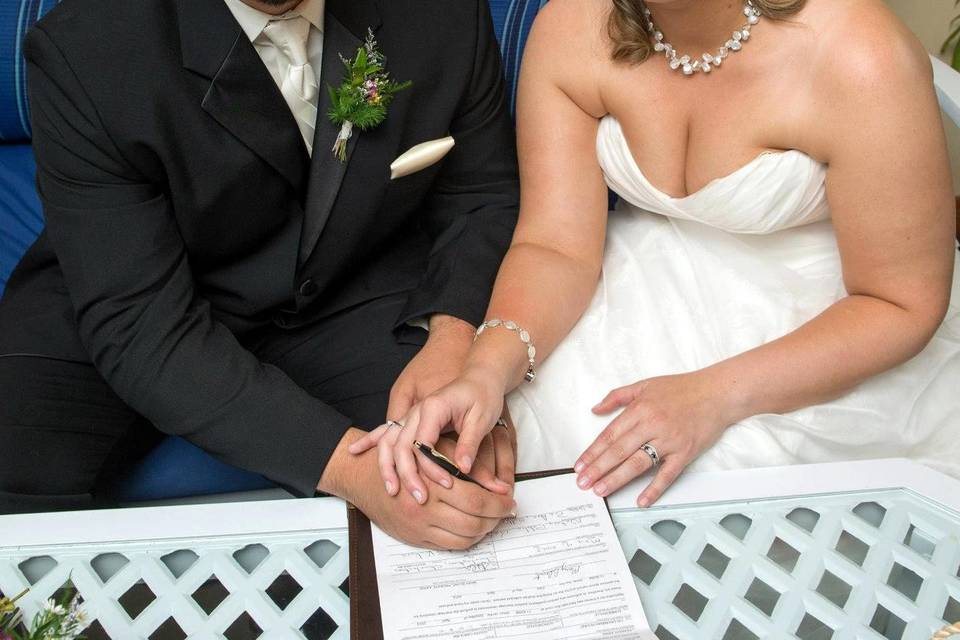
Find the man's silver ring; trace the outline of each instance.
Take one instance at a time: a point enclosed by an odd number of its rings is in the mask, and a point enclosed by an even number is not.
[[[495,426],[499,426],[509,430],[509,429],[508,425],[504,419],[504,418],[501,417],[496,420]]]
[[[402,430],[403,429],[405,425],[398,421],[388,420],[386,424],[387,424],[388,427],[397,427],[397,428]]]
[[[651,460],[653,467],[658,467],[661,459],[659,454],[657,450],[654,446],[649,443],[644,443],[646,444],[641,445],[640,450],[647,454]]]

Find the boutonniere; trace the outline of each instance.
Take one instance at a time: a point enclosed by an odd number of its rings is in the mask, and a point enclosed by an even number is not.
[[[343,163],[346,159],[347,143],[352,136],[353,128],[356,127],[363,131],[376,127],[385,120],[388,108],[395,94],[411,86],[411,82],[398,83],[391,80],[386,69],[386,58],[379,49],[372,31],[368,29],[368,35],[364,45],[360,47],[352,60],[340,56],[347,72],[345,79],[339,88],[328,87],[330,94],[332,105],[328,115],[332,122],[341,127],[333,148],[334,155]]]

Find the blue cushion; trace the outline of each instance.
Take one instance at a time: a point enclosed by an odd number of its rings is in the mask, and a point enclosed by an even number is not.
[[[263,477],[218,461],[199,448],[180,438],[168,437],[142,460],[114,483],[115,497],[123,501],[144,501],[265,489],[275,486]]]
[[[57,4],[60,0],[1,0],[0,5],[0,142],[22,142],[30,140],[30,130],[26,92],[25,64],[21,52],[23,37],[32,25],[50,9]]]
[[[515,112],[516,94],[523,50],[535,17],[540,8],[545,5],[547,0],[489,0],[494,25],[503,58],[505,76],[511,108],[511,114]]]
[[[40,202],[36,194],[34,182],[35,168],[31,147],[28,143],[18,145],[0,145],[0,296],[3,291],[10,274],[25,251],[33,242],[42,229],[43,225]]]

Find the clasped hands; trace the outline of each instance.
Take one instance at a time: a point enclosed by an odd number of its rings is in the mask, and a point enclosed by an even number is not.
[[[454,326],[446,331],[433,331],[427,345],[408,366],[394,387],[387,415],[395,420],[353,440],[348,453],[365,458],[378,467],[385,491],[380,493],[380,500],[401,501],[400,518],[392,517],[379,524],[397,537],[424,546],[439,548],[466,548],[478,542],[504,518],[517,514],[512,495],[516,460],[516,433],[508,418],[505,428],[496,425],[503,412],[506,389],[495,374],[464,365],[469,346],[464,327]],[[716,369],[706,369],[689,373],[651,378],[611,391],[592,411],[599,416],[620,412],[575,462],[578,486],[605,497],[653,469],[655,463],[642,447],[647,443],[656,449],[661,462],[651,483],[638,495],[637,506],[645,507],[655,503],[689,463],[714,442],[728,426],[740,419]],[[480,484],[457,480],[413,448],[416,440],[433,446]],[[462,333],[448,342],[443,338],[454,331]],[[395,514],[395,507],[381,510]]]
[[[405,368],[391,389],[387,415],[407,425],[406,429],[384,425],[368,433],[352,428],[342,443],[345,457],[353,459],[330,474],[325,491],[341,495],[357,506],[389,534],[414,545],[438,549],[464,549],[476,544],[504,519],[515,513],[516,505],[512,496],[516,453],[516,438],[511,426],[483,435],[474,447],[476,460],[470,474],[479,484],[453,478],[433,464],[424,464],[420,470],[413,458],[412,436],[418,429],[409,421],[423,400],[455,379],[460,373],[474,333],[473,327],[455,318],[435,316],[430,321],[431,330],[427,343]],[[385,474],[388,444],[406,448],[407,457],[397,456],[404,460],[406,475],[415,477],[403,492],[396,472]],[[447,458],[454,458],[457,433],[447,430],[445,435],[432,438],[428,442]],[[398,444],[402,432],[404,445]]]
[[[689,463],[713,443],[735,419],[722,398],[712,371],[705,370],[690,373],[652,378],[613,390],[592,411],[599,416],[620,412],[575,462],[578,487],[605,497],[653,469],[655,461],[642,449],[645,444],[653,445],[662,460],[651,482],[637,497],[637,506],[646,507],[656,502]],[[485,478],[481,483],[491,492],[502,492],[508,484],[489,472],[490,466],[498,464],[496,443],[513,437],[512,426],[506,429],[495,426],[504,406],[504,390],[480,373],[467,369],[457,378],[412,407],[399,426],[383,426],[360,439],[350,448],[355,454],[376,446],[380,471],[388,492],[393,495],[403,489],[421,503],[429,497],[428,481],[447,488],[454,482],[450,475],[414,451],[413,441],[432,443],[453,432],[457,435],[456,442],[449,442],[446,448],[454,447],[452,458],[461,471]]]

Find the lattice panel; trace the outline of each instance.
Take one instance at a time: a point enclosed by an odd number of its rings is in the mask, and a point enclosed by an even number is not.
[[[24,549],[0,549],[0,592],[13,595],[29,586],[30,592],[21,602],[28,618],[69,579],[74,582],[94,623],[85,632],[90,640],[102,638],[164,640],[225,638],[229,640],[298,638],[344,640],[349,639],[348,558],[346,529],[332,529],[261,535],[64,546]]]
[[[615,511],[613,518],[650,622],[659,638],[738,640],[800,638],[804,640],[926,640],[946,623],[960,620],[960,517],[906,490],[867,493],[673,508]]]

